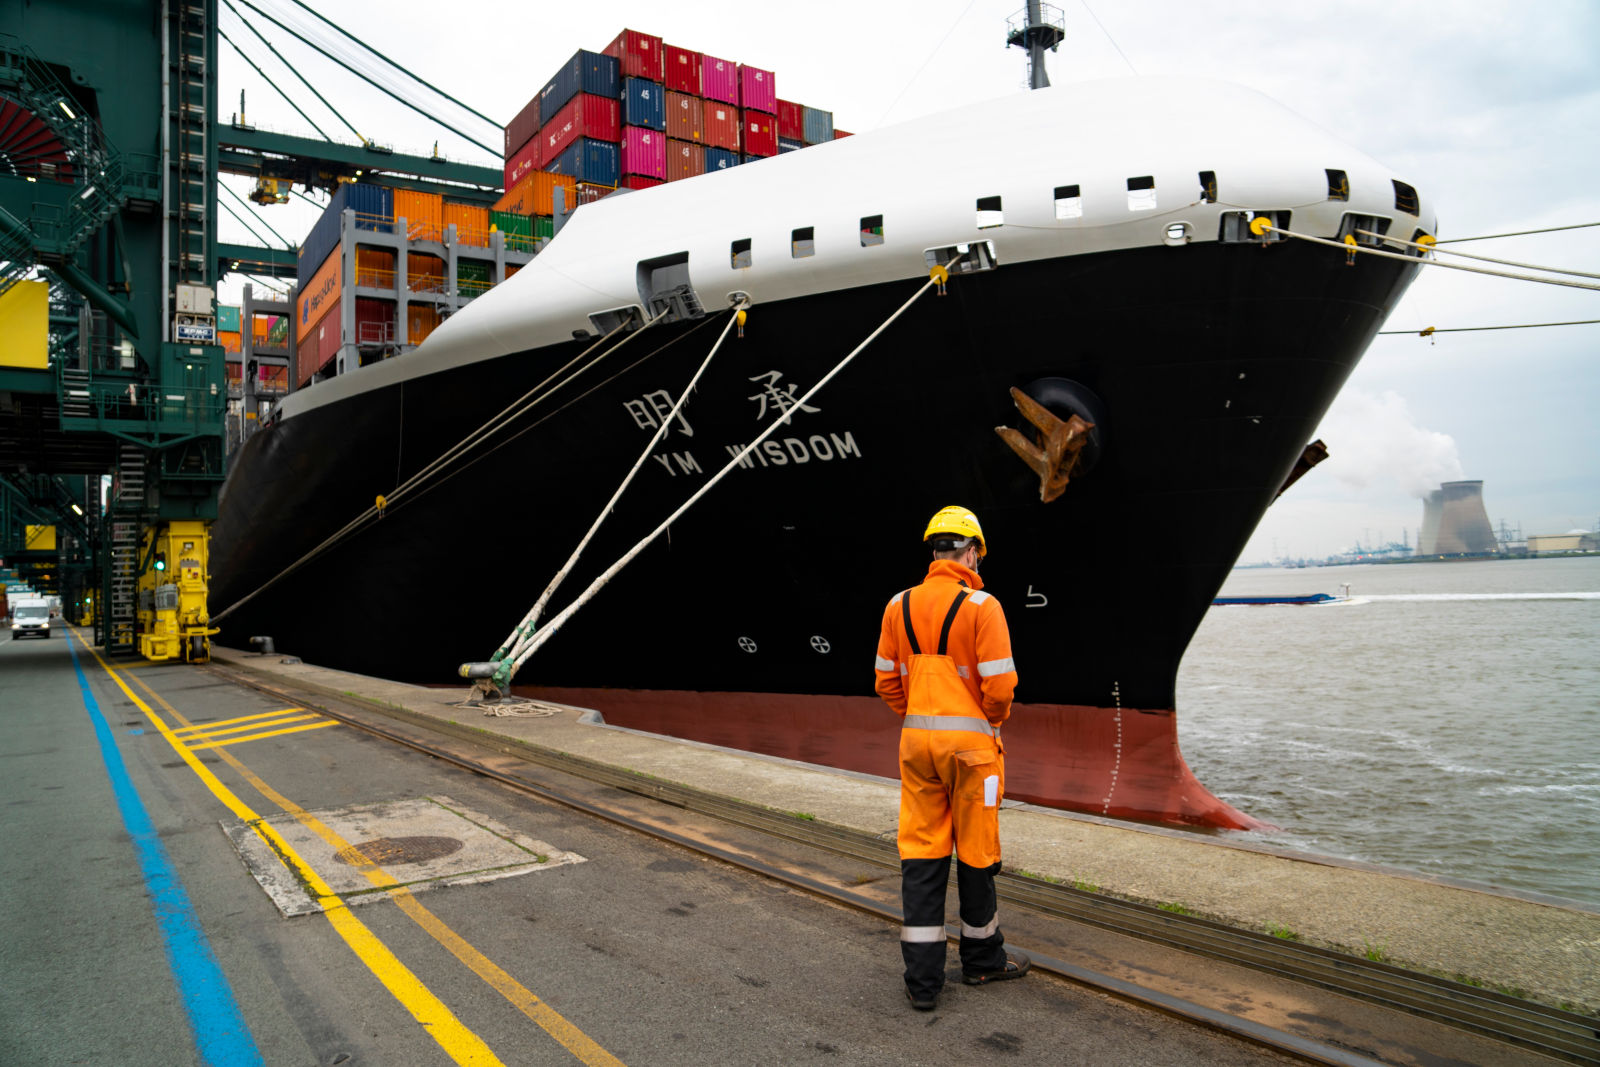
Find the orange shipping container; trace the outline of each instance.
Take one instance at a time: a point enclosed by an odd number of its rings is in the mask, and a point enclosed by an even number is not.
[[[445,267],[444,260],[438,257],[421,253],[409,253],[408,258],[408,287],[412,292],[442,291],[445,283]]]
[[[223,346],[226,353],[242,354],[242,334],[237,331],[219,331],[217,335],[219,344]]]
[[[530,174],[505,193],[492,209],[530,216],[553,216],[553,190],[558,187],[564,190],[566,203],[569,209],[576,206],[575,191],[576,181],[572,176],[535,172]]]
[[[485,247],[489,245],[489,230],[488,209],[481,206],[446,201],[443,206],[443,222],[445,226],[456,225],[458,244]]]
[[[394,193],[394,216],[397,220],[403,218],[408,221],[407,236],[409,240],[443,241],[443,202],[442,195],[395,188]]]
[[[358,246],[356,252],[356,285],[386,289],[393,289],[395,284],[395,254],[392,250],[369,248]]]
[[[430,305],[410,304],[407,311],[407,323],[408,343],[415,345],[421,344],[441,322],[438,309]]]

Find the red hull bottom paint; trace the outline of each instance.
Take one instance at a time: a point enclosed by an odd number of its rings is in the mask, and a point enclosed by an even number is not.
[[[1008,797],[1055,808],[1120,818],[1239,830],[1272,829],[1216,797],[1196,779],[1178,749],[1174,711],[1017,703],[1003,732],[1006,757],[1006,793]],[[897,779],[899,719],[875,697],[710,692],[518,687],[517,695],[594,709],[611,725]]]

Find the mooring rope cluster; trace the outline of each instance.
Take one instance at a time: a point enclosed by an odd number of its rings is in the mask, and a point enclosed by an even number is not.
[[[931,268],[927,281],[792,405],[788,411],[775,420],[673,512],[589,584],[575,600],[540,628],[534,621],[547,601],[553,585],[513,632],[512,636],[487,662],[462,664],[460,676],[489,682],[502,695],[509,694],[511,680],[532,655],[547,642],[614,577],[781,427],[790,426],[794,410],[802,410],[807,403],[932,287],[943,291],[949,277],[948,264]],[[693,380],[674,408],[675,413],[694,388]],[[621,493],[622,486],[602,511],[602,519]],[[576,559],[576,552],[558,579]],[[661,425],[670,425],[671,415]]]

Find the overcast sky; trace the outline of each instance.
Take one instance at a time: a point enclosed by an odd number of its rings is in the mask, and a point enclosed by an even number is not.
[[[1238,0],[1210,5],[1184,0],[1070,0],[1058,6],[1067,37],[1047,65],[1053,83],[1141,74],[1221,78],[1260,90],[1394,168],[1433,200],[1443,239],[1600,222],[1600,5],[1588,0],[1543,0],[1538,4],[1460,0],[1352,0],[1323,4]],[[1319,556],[1406,534],[1414,545],[1422,511],[1417,492],[1454,478],[1482,479],[1489,518],[1534,534],[1600,524],[1600,325],[1378,337],[1319,429],[1332,455],[1271,508],[1241,561],[1280,555]],[[1004,45],[1007,18],[1026,5],[1019,0],[816,1],[806,4],[613,2],[602,7],[534,2],[319,0],[316,10],[497,123],[507,122],[576,48],[601,49],[625,26],[665,37],[667,42],[775,71],[779,96],[834,112],[836,126],[859,133],[974,100],[1002,97],[1025,88],[1025,55]],[[1600,293],[1427,268],[1384,328],[1408,331],[1600,319]],[[498,168],[499,160],[390,100],[233,1],[364,135],[401,151],[430,152]],[[1478,254],[1600,274],[1600,227],[1453,246]],[[224,118],[236,110],[242,87],[251,124],[310,135],[310,127],[224,43],[220,95]],[[336,140],[351,137],[223,6],[222,27]],[[480,141],[498,147],[499,130],[441,101],[416,99]],[[261,213],[293,241],[307,230],[316,210],[301,204]],[[253,0],[300,29],[315,23],[290,0]],[[219,226],[224,240],[255,241],[226,211]]]

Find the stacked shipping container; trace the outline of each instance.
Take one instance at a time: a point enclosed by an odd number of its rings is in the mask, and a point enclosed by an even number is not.
[[[579,185],[563,198],[567,206],[588,202],[596,190],[618,186],[636,189],[691,177],[833,139],[832,113],[777,99],[774,72],[669,44],[658,38],[628,28],[598,53],[579,50],[505,128],[506,187],[508,191],[537,171],[571,178]],[[537,216],[549,215],[548,201],[539,203]],[[574,121],[574,107],[584,114]]]

